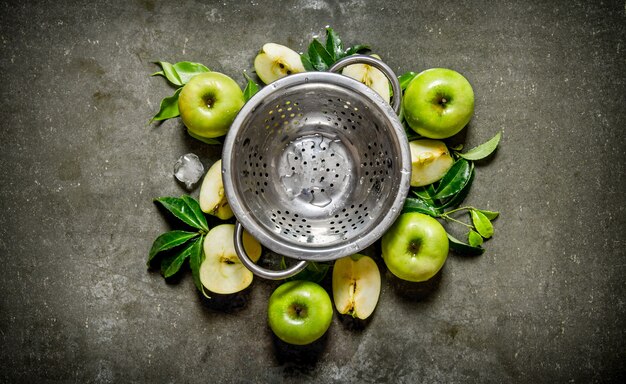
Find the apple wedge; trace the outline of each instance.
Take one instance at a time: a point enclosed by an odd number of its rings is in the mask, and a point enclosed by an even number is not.
[[[366,64],[352,64],[342,70],[342,74],[352,78],[366,85],[375,91],[387,102],[389,102],[391,96],[390,91],[390,86],[387,78],[381,71],[370,65]],[[376,55],[371,55],[379,60],[381,58]]]
[[[420,139],[409,142],[412,166],[411,180],[410,185],[414,187],[427,185],[435,182],[441,179],[452,166],[454,161],[445,143],[439,140],[424,139]]]
[[[199,276],[203,287],[212,292],[220,294],[230,294],[238,292],[249,286],[253,279],[253,275],[240,261],[236,253],[234,243],[234,232],[235,226],[232,224],[222,224],[211,229],[206,236],[203,245],[205,258],[200,267]],[[243,239],[244,248],[252,261],[256,262],[260,258],[262,250],[261,244],[244,230]]]
[[[334,264],[332,278],[332,287],[334,303],[339,313],[343,314],[347,314],[360,319],[366,319],[372,314],[377,304],[381,287],[381,276],[377,265],[371,257],[357,254],[336,260]]]
[[[306,72],[299,54],[286,46],[274,43],[266,43],[255,58],[254,63],[254,67],[256,72],[259,77],[265,84],[269,84],[274,81],[293,73]]]
[[[217,160],[210,168],[204,178],[200,189],[199,198],[199,202],[201,210],[206,213],[217,217],[225,221],[234,215],[227,201],[224,189],[221,171],[221,160]]]

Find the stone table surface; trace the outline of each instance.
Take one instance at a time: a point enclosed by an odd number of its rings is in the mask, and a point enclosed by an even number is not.
[[[625,233],[626,11],[624,1],[450,1],[395,2],[375,0],[204,1],[107,0],[94,2],[46,1],[1,2],[0,8],[0,257],[0,383],[314,382],[318,383],[623,382],[626,377]],[[153,61],[195,61],[229,75],[244,87],[243,71],[252,73],[254,56],[265,42],[277,42],[302,52],[315,35],[323,36],[326,24],[332,26],[347,44],[368,43],[398,74],[442,66],[460,71],[470,80],[476,94],[475,117],[461,136],[468,148],[483,142],[500,130],[504,135],[496,155],[478,164],[468,204],[501,212],[483,256],[471,257],[451,253],[441,274],[425,285],[403,283],[386,271],[377,246],[368,249],[382,268],[382,289],[377,310],[367,322],[356,322],[335,313],[328,334],[308,347],[291,347],[276,340],[266,322],[267,298],[279,283],[258,279],[242,294],[206,300],[196,292],[188,267],[176,281],[166,282],[157,271],[146,269],[146,256],[154,238],[174,225],[151,201],[156,196],[179,196],[187,192],[172,176],[173,164],[182,153],[195,152],[207,168],[221,157],[220,147],[205,145],[187,136],[179,119],[148,125],[162,98],[174,92],[163,79],[148,76],[158,69]]]

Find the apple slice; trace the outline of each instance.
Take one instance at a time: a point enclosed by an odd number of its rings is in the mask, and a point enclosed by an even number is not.
[[[238,292],[249,286],[253,279],[253,275],[240,261],[236,253],[234,243],[234,232],[235,226],[232,224],[222,224],[211,229],[206,236],[203,245],[205,258],[200,267],[199,275],[202,285],[209,291],[220,294],[230,294]],[[261,244],[244,230],[243,239],[244,248],[252,261],[256,262],[260,258],[262,250]]]
[[[391,96],[389,83],[387,78],[381,71],[370,65],[366,64],[352,64],[342,70],[342,74],[352,78],[366,85],[375,91],[387,102],[389,102]],[[381,58],[377,55],[371,55],[379,60]]]
[[[435,182],[441,179],[452,166],[454,161],[446,145],[441,140],[424,139],[420,139],[409,142],[411,155],[412,169],[411,180],[410,185],[414,187],[427,185]]]
[[[339,313],[344,314],[349,314],[360,319],[365,319],[371,315],[377,304],[381,287],[381,276],[377,265],[371,257],[357,254],[336,260],[334,264],[332,278],[332,286],[334,302]]]
[[[254,63],[254,67],[257,74],[262,81],[267,84],[293,73],[305,72],[300,56],[298,53],[287,47],[276,43],[266,43],[255,58]]]
[[[221,160],[217,160],[210,168],[203,180],[199,195],[199,203],[202,211],[224,220],[230,219],[234,215],[227,201],[224,189],[221,171]]]

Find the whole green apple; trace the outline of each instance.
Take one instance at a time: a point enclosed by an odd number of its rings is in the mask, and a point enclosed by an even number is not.
[[[333,311],[331,300],[327,292],[318,284],[308,281],[290,281],[279,286],[271,295],[268,305],[268,321],[270,327],[277,337],[290,344],[301,345],[309,344],[318,339],[325,333],[331,324]]]
[[[445,229],[437,220],[432,217],[417,212],[403,213],[385,234],[382,239],[382,253],[383,259],[389,270],[396,276],[407,281],[422,282],[431,278],[441,269],[447,258],[449,244]]]
[[[419,73],[409,84],[404,94],[403,103],[404,115],[410,127],[419,134],[428,138],[441,139],[453,136],[466,126],[474,113],[474,92],[468,80],[459,73],[453,70],[442,68],[432,68]]]
[[[226,75],[216,72],[205,72],[192,77],[179,94],[178,106],[181,118],[191,135],[203,138],[213,138],[225,135],[238,112],[245,103],[243,92],[237,83]]]

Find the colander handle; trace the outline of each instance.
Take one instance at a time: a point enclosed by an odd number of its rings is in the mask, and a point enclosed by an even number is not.
[[[392,99],[390,104],[398,116],[400,112],[402,93],[401,87],[398,79],[393,70],[386,64],[382,61],[371,56],[363,55],[352,55],[338,61],[329,68],[329,72],[337,72],[349,65],[356,64],[367,64],[373,66],[381,71],[387,78],[391,84],[393,92]]]
[[[236,221],[234,237],[235,250],[242,264],[256,275],[266,279],[275,280],[281,280],[293,276],[303,270],[307,266],[308,262],[303,260],[297,263],[293,266],[287,269],[278,271],[266,269],[257,265],[248,257],[243,244],[243,235],[244,227],[238,222]]]

